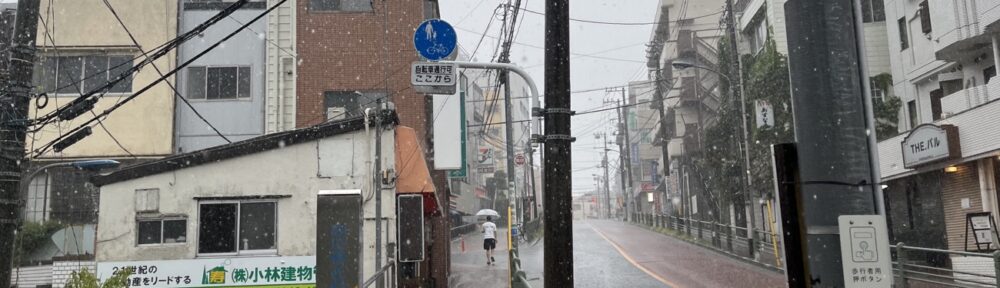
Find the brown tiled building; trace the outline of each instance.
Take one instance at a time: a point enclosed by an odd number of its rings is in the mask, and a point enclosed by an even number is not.
[[[401,125],[414,128],[418,138],[423,139],[428,152],[432,150],[430,116],[431,112],[430,98],[411,89],[409,66],[420,58],[413,47],[413,31],[424,19],[439,17],[437,1],[421,0],[381,1],[357,0],[297,0],[295,15],[297,64],[295,116],[296,127],[307,127],[332,119],[363,113],[365,107],[374,107],[376,99],[383,97],[394,104]],[[446,216],[428,217],[427,231],[430,235],[425,261],[419,264],[420,277],[399,282],[405,286],[446,287],[449,267],[449,226]],[[445,174],[433,171],[435,187],[446,187]],[[438,199],[449,199],[446,189],[438,189]],[[448,215],[447,205],[443,205],[442,215]]]

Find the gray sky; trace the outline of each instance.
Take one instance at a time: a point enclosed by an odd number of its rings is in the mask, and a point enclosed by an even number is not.
[[[649,39],[653,25],[614,25],[587,23],[571,21],[571,53],[595,56],[594,57],[576,56],[571,57],[571,89],[575,91],[612,86],[619,86],[635,80],[645,80],[645,44]],[[600,164],[601,140],[595,140],[594,133],[608,131],[610,141],[613,122],[617,121],[615,111],[575,116],[572,123],[572,131],[577,140],[573,145],[573,194],[593,191],[595,184],[592,174],[603,174],[602,170],[595,167]],[[495,9],[505,0],[439,0],[442,18],[456,27],[459,42],[470,54],[475,48]],[[613,22],[654,22],[657,0],[588,0],[572,2],[570,6],[570,18]],[[529,46],[544,47],[544,16],[523,11],[523,21],[515,42],[511,49],[511,61],[527,69],[539,86],[540,93],[544,93],[544,50]],[[572,94],[572,108],[578,112],[599,108],[605,99],[621,99],[621,94],[608,95],[603,91]],[[496,44],[494,37],[499,36],[501,11],[497,15],[473,60],[489,61]],[[544,13],[544,0],[522,0],[522,6],[529,10]],[[612,168],[616,167],[618,154],[612,151],[611,158]]]

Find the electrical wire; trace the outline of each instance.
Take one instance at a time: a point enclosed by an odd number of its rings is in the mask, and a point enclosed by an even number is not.
[[[205,30],[209,27],[217,23],[227,16],[233,13],[247,3],[249,0],[239,0],[189,31],[163,44],[159,50],[154,50],[151,56],[123,72],[113,80],[109,81],[104,85],[76,98],[66,105],[58,108],[52,112],[35,120],[36,122],[40,122],[44,125],[61,113],[77,104],[87,100],[94,95],[100,94],[98,98],[103,97],[108,90],[149,64],[158,59],[165,56],[171,51],[178,47],[185,42],[195,37]],[[246,27],[249,25],[244,25],[240,27]],[[283,3],[288,0],[282,0]],[[273,7],[267,11],[273,10]],[[32,123],[36,125],[39,123]]]
[[[595,20],[581,19],[569,17],[570,21],[595,24],[616,25],[629,26],[652,25],[657,25],[665,23],[676,23],[680,20],[669,21],[665,22],[619,22],[607,21]],[[681,20],[698,19],[720,14],[726,10],[719,10],[719,11],[704,15],[702,15],[690,18],[685,18]],[[545,13],[524,9],[524,11],[534,14],[544,16]]]
[[[167,81],[166,83],[170,89],[174,92],[174,96],[179,99],[200,119],[220,137],[228,143],[233,143],[230,139],[225,136],[198,111],[176,88],[171,82]],[[144,56],[149,57],[147,53],[141,46],[130,30],[118,14],[112,5],[108,0],[103,0],[103,2],[108,9],[112,14],[119,24],[119,25],[126,33],[132,42],[142,54]],[[161,77],[165,76],[160,69],[155,63],[150,64]]]
[[[105,116],[103,120],[97,120],[98,125],[112,140],[119,148],[132,158],[134,159],[138,158],[118,140],[103,123],[107,119]],[[44,25],[43,33],[48,41],[52,42],[53,48],[53,52],[56,58],[60,58],[60,54],[55,41],[48,28],[48,24],[44,19],[40,19],[40,22]],[[76,89],[74,90],[82,92],[82,88],[80,86],[78,81],[74,81],[70,84]],[[89,111],[96,117],[98,116],[91,110]],[[52,21],[47,21],[55,23],[55,19],[53,17]],[[51,16],[54,17],[54,14]],[[34,145],[34,141],[32,145]]]
[[[177,73],[181,69],[186,67],[237,34],[242,31],[251,24],[262,18],[282,4],[289,0],[280,0],[278,3],[257,16],[251,21],[245,25],[243,25],[220,40],[216,42],[192,58],[170,71],[164,76],[157,79],[141,89],[126,98],[122,101],[112,106],[101,113],[73,129],[69,132],[65,133],[33,152],[37,155],[40,155],[55,144],[59,142],[97,120],[98,118],[109,114],[149,90],[156,85]],[[237,3],[244,3],[244,1]]]

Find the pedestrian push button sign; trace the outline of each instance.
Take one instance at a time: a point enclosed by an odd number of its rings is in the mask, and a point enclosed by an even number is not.
[[[838,217],[845,287],[891,287],[893,279],[888,239],[884,217],[879,215],[844,215]]]

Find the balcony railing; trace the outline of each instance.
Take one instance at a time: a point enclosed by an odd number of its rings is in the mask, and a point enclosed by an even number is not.
[[[1000,96],[1000,81],[992,81],[990,84],[971,87],[958,91],[943,97],[941,101],[942,118],[947,118],[973,108],[984,104]]]

